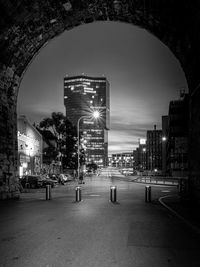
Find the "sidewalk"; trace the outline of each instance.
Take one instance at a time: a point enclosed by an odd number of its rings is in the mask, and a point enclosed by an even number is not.
[[[195,230],[199,235],[200,233],[200,218],[199,207],[196,203],[192,203],[189,199],[182,199],[178,193],[178,192],[172,195],[170,194],[159,198],[158,201],[166,208],[172,213],[178,217],[183,221],[189,226]],[[129,177],[124,177],[124,181],[125,180],[138,183],[137,182],[137,180],[142,178],[138,176],[137,177],[133,179],[133,175]],[[138,181],[142,184],[147,184],[152,185],[150,184],[161,185],[167,185],[167,183],[148,183],[145,178],[142,179],[145,181]],[[176,184],[172,183],[173,184],[168,184],[169,185],[176,186]]]

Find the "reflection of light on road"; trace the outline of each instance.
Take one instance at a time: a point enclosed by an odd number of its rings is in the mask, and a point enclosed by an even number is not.
[[[164,193],[168,193],[172,191],[168,190],[163,190],[160,192]]]

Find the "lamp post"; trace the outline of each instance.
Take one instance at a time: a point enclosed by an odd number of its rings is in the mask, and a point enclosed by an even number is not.
[[[167,138],[164,134],[164,136],[162,136],[162,142],[161,140],[162,144],[162,153],[161,151],[162,155],[162,174],[165,175],[166,175],[167,169]]]
[[[77,122],[77,131],[78,147],[78,164],[77,168],[78,172],[78,180],[79,182],[80,174],[80,151],[79,146],[80,132],[79,134],[80,126],[80,121],[85,118],[92,119],[92,118],[96,119],[100,117],[100,115],[99,111],[95,111],[90,115],[84,115],[79,118]]]

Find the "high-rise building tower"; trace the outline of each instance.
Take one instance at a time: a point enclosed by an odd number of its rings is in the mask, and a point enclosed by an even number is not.
[[[100,113],[100,118],[97,120],[92,120],[87,117],[83,118],[80,122],[80,132],[85,142],[86,152],[86,164],[93,162],[100,166],[100,167],[107,166],[108,162],[108,131],[110,127],[110,91],[109,84],[108,80],[104,77],[90,77],[83,75],[78,76],[64,77],[64,103],[66,110],[66,117],[71,121],[74,126],[77,126],[78,120],[83,116],[91,116],[91,112],[98,110]]]

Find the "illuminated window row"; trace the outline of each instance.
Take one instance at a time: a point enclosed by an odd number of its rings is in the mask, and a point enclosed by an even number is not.
[[[86,124],[94,124],[94,122],[92,121],[85,121],[85,119],[83,123]]]
[[[96,137],[92,136],[92,139],[97,140],[102,140],[102,137]]]
[[[88,147],[87,146],[87,150],[104,150],[104,148],[103,148],[99,147],[101,148]]]
[[[100,145],[100,147],[104,147],[104,143],[103,142],[94,144],[93,142],[89,142],[88,145],[89,146],[93,146]]]
[[[104,131],[103,130],[91,129],[91,132],[96,132],[94,133],[100,134]]]
[[[84,88],[84,93],[82,94],[87,93],[92,94],[96,94],[96,91],[89,91],[85,89]]]
[[[81,78],[77,79],[73,79],[63,81],[66,83],[77,82],[77,81],[84,82],[92,82],[97,83],[95,82],[99,82],[103,83],[101,82],[105,83],[105,80],[96,80]]]

